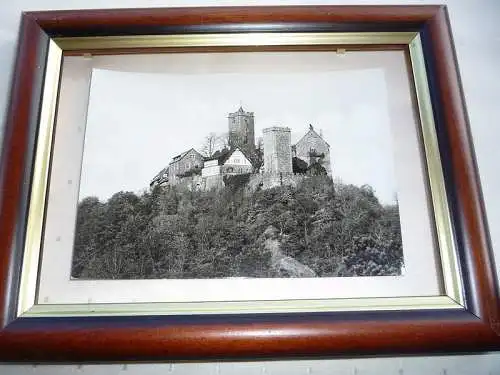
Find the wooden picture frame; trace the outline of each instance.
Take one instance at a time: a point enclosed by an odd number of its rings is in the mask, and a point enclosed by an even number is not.
[[[0,359],[5,361],[120,361],[263,358],[431,353],[494,350],[500,348],[500,301],[478,177],[446,8],[442,6],[296,6],[292,7],[244,7],[96,10],[31,12],[23,13],[10,104],[7,115],[1,163],[0,228]],[[462,292],[447,296],[455,303],[454,308],[435,309],[425,304],[408,309],[387,309],[348,311],[282,312],[194,315],[158,315],[153,313],[134,316],[48,316],[24,315],[19,296],[24,293],[22,269],[27,260],[24,252],[29,212],[34,204],[29,196],[47,181],[33,176],[36,146],[41,137],[38,125],[43,112],[42,103],[49,45],[68,38],[93,37],[204,34],[233,35],[237,33],[281,33],[339,32],[374,33],[414,32],[421,40],[447,196],[445,200],[451,214],[451,228],[455,239]],[[144,48],[102,44],[100,49],[89,49],[84,40],[70,51],[84,50],[99,53],[142,52]]]

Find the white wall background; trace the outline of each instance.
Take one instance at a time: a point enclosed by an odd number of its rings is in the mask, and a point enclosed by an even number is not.
[[[448,5],[451,21],[481,178],[494,251],[497,262],[497,270],[500,270],[500,196],[500,174],[498,170],[500,130],[500,74],[500,30],[498,26],[500,11],[500,0],[435,0]],[[489,375],[500,374],[500,352],[460,356],[371,358],[277,361],[269,362],[144,364],[130,365],[115,364],[103,365],[35,365],[31,364],[15,365],[0,365],[0,374],[146,374],[205,374],[223,375],[228,374],[340,374],[359,375],[378,374],[397,375],[424,374],[429,375],[482,374]],[[3,121],[9,90],[21,11],[30,10],[138,7],[233,5],[340,4],[427,4],[434,2],[414,0],[317,0],[313,1],[301,0],[222,0],[42,0],[0,0],[0,117]]]

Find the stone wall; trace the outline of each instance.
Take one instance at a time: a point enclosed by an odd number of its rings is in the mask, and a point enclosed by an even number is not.
[[[303,174],[283,173],[279,174],[271,173],[260,173],[256,174],[249,174],[249,179],[246,185],[246,191],[254,191],[258,189],[267,189],[280,186],[296,186],[305,179],[310,178],[309,176]],[[204,190],[219,189],[225,187],[223,175],[203,177],[199,175],[187,177],[177,180],[176,187],[191,190]]]
[[[231,175],[244,174],[251,173],[252,171],[252,166],[250,165],[226,164],[222,166],[221,170],[223,175]]]
[[[330,153],[329,146],[325,140],[323,139],[313,131],[309,131],[295,146],[295,150],[296,156],[300,159],[304,161],[309,165],[315,162],[319,162],[326,170],[328,175],[331,176],[332,172],[330,158]],[[323,154],[323,157],[319,157],[320,154]],[[313,151],[313,154],[310,152]]]
[[[253,152],[255,148],[254,119],[254,112],[246,112],[240,107],[239,111],[228,114],[229,140],[229,145],[232,147],[239,147],[247,152]]]
[[[262,173],[251,175],[250,180],[248,183],[247,190],[254,191],[258,189],[268,189],[273,187],[284,186],[295,186],[302,181],[307,177],[306,175],[289,173],[273,174],[275,173]]]
[[[271,127],[263,130],[264,156],[264,172],[270,174],[277,174],[281,173],[286,174],[292,173],[292,162],[291,139],[291,132],[289,128],[283,127]]]
[[[202,179],[202,189],[205,190],[219,189],[225,186],[223,180],[222,175],[218,174],[220,175],[215,175],[206,177]]]

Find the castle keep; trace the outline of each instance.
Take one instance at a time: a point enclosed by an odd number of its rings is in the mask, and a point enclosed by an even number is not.
[[[264,173],[277,174],[283,173],[288,174],[293,172],[292,167],[291,129],[284,127],[272,127],[263,129],[264,159]]]
[[[232,176],[243,175],[250,175],[249,181],[264,188],[282,185],[293,184],[300,178],[316,175],[332,175],[330,159],[330,145],[314,130],[313,125],[309,125],[309,130],[295,145],[291,145],[291,129],[286,127],[270,127],[263,129],[263,147],[257,148],[255,144],[254,117],[254,112],[246,112],[241,106],[238,110],[228,115],[228,147],[216,151],[210,155],[204,157],[199,152],[192,148],[174,157],[167,167],[163,168],[152,180],[149,186],[185,184],[191,189],[210,189],[224,186],[226,180]]]
[[[236,112],[228,114],[228,122],[229,132],[228,143],[231,148],[235,148],[237,147],[247,152],[254,152],[255,150],[254,118],[254,112],[245,112],[241,106]]]

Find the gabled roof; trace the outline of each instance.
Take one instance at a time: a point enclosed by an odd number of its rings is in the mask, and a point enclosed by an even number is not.
[[[323,137],[316,132],[312,126],[313,125],[309,125],[309,131],[302,137],[300,139],[295,145],[299,144],[307,135],[311,134],[321,139],[326,143],[329,148],[330,146]]]
[[[222,163],[223,165],[230,157],[235,151],[240,151],[247,160],[251,163],[252,163],[252,159],[240,148],[238,147],[233,148],[235,149],[230,150],[230,151],[227,155],[225,159]]]
[[[171,162],[168,164],[172,164],[173,162],[177,162],[183,159],[186,155],[192,151],[193,151],[199,155],[200,155],[201,158],[201,154],[198,151],[193,148],[190,149],[178,155],[173,157]]]
[[[218,161],[218,165],[223,165],[231,156],[236,150],[239,150],[250,163],[253,164],[252,160],[241,148],[237,147],[234,148],[226,149],[216,151],[210,158],[206,158],[205,161],[216,160]]]

